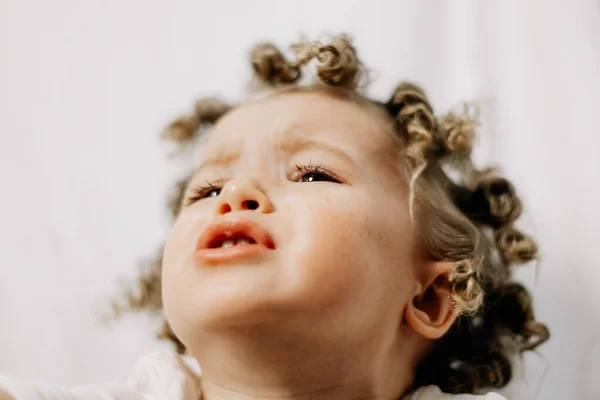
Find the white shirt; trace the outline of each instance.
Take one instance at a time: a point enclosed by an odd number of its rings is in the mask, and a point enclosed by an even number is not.
[[[198,400],[200,394],[197,388],[197,379],[185,364],[182,358],[178,354],[162,352],[155,352],[142,357],[135,366],[126,382],[112,382],[101,384],[65,388],[16,379],[6,376],[0,376],[0,400]],[[453,395],[442,393],[438,387],[428,386],[419,389],[415,392],[404,397],[404,400],[507,400],[498,394],[490,393],[486,395]],[[10,395],[7,399],[3,397],[2,388]]]

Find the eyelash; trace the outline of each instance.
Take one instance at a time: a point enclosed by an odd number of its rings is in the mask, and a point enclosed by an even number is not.
[[[326,180],[335,183],[343,183],[337,175],[318,164],[311,163],[307,165],[300,165],[296,164],[296,170],[292,175],[292,180],[297,182],[307,175],[312,174],[319,174],[326,178]],[[192,188],[192,194],[187,201],[187,206],[197,201],[205,198],[211,192],[215,190],[221,190],[224,183],[221,179],[216,181],[208,181],[203,185],[199,185]]]

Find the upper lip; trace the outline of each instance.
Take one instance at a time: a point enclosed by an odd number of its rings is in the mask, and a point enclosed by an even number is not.
[[[249,219],[239,218],[216,219],[204,228],[197,241],[196,251],[217,247],[215,245],[229,238],[233,238],[246,237],[251,239],[255,242],[271,249],[275,249],[275,244],[268,230],[258,223]]]

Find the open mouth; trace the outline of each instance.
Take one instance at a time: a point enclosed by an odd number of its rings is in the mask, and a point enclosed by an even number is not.
[[[216,238],[209,244],[209,248],[221,248],[221,247],[225,248],[242,245],[256,244],[255,240],[242,234],[239,234],[232,237],[225,235]]]
[[[196,258],[205,264],[223,264],[231,261],[255,258],[271,250],[275,250],[275,244],[270,234],[264,227],[257,223],[248,219],[236,218],[229,217],[226,219],[219,219],[214,221],[206,227],[198,239],[196,249]]]

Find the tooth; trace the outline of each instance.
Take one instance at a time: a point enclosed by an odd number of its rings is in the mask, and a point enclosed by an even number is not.
[[[241,238],[236,241],[237,246],[238,245],[242,245],[251,244],[251,240],[247,238]]]
[[[222,243],[221,247],[231,247],[235,245],[235,241],[231,239],[227,239],[229,240],[226,240]]]

